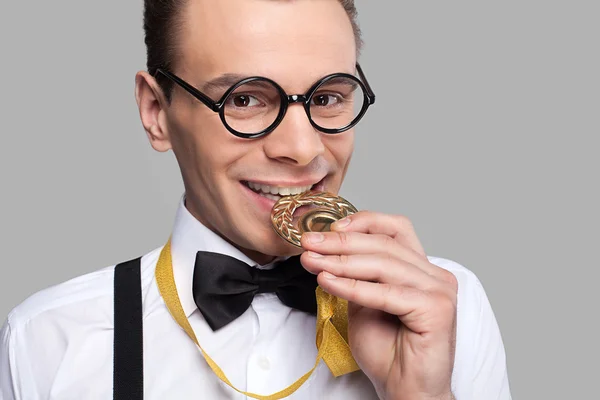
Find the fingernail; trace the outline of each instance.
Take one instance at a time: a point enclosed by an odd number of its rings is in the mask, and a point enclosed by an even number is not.
[[[335,228],[342,228],[346,227],[350,224],[351,220],[349,217],[345,217],[345,218],[339,220],[334,224]]]
[[[306,236],[308,241],[311,243],[319,243],[324,241],[324,235],[320,233],[311,232],[309,233],[305,233]]]
[[[325,257],[321,254],[315,252],[309,251],[307,251],[309,257],[314,258],[322,258]]]
[[[328,272],[324,271],[322,273],[324,278],[330,280],[332,280],[337,279],[335,278],[337,277],[332,274]]]

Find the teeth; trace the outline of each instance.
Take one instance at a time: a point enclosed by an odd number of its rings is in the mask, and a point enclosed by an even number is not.
[[[300,187],[278,187],[260,184],[251,182],[247,182],[247,185],[252,189],[256,191],[260,191],[264,194],[269,198],[273,197],[278,200],[280,198],[277,196],[268,196],[271,195],[275,195],[286,196],[298,194],[305,192],[311,189],[312,185]]]

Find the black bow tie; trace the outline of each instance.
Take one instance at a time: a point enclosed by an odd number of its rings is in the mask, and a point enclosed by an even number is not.
[[[269,270],[262,270],[252,267],[237,259],[223,254],[207,252],[197,252],[193,280],[193,297],[198,308],[213,331],[222,328],[243,314],[250,306],[255,295],[259,293],[275,293],[284,305],[309,313],[316,314],[316,300],[315,291],[317,287],[316,275],[311,274],[302,267],[299,256],[291,257],[277,264],[276,268]]]

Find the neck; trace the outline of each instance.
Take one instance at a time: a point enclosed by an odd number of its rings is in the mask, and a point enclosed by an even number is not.
[[[231,241],[231,240],[223,235],[217,230],[209,224],[202,218],[200,213],[194,208],[192,204],[186,201],[188,200],[184,201],[184,205],[192,215],[196,219],[205,226],[226,241],[239,250],[245,255],[255,262],[259,265],[264,265],[269,263],[276,259],[276,257],[271,255],[266,254],[253,250],[244,248]]]
[[[277,257],[270,255],[264,254],[259,252],[243,248],[230,241],[226,238],[222,237],[237,248],[243,253],[259,265],[263,265],[271,263]]]

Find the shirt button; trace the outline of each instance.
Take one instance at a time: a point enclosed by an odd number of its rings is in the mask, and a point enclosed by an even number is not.
[[[270,369],[270,362],[268,358],[263,356],[259,358],[257,363],[260,368],[266,371]]]

